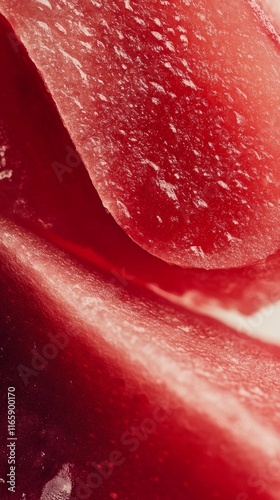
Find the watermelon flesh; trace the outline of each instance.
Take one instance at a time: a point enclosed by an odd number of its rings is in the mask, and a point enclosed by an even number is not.
[[[1,22],[0,65],[5,68],[1,81],[1,94],[6,97],[0,102],[1,166],[1,180],[0,203],[1,213],[10,219],[18,221],[58,246],[86,261],[93,262],[109,272],[111,281],[119,281],[125,285],[132,280],[161,294],[168,293],[170,298],[184,306],[195,306],[199,303],[201,309],[210,304],[229,310],[237,310],[246,315],[252,314],[264,306],[279,301],[279,284],[280,274],[279,253],[259,264],[242,269],[216,270],[211,271],[184,269],[170,265],[144,251],[127,236],[104,209],[69,136],[62,124],[50,96],[42,84],[36,70],[9,24],[2,17]]]
[[[149,252],[168,262],[185,267],[221,268],[242,266],[264,258],[279,249],[279,194],[280,190],[278,162],[280,141],[279,113],[280,99],[280,63],[279,48],[256,15],[249,1],[237,0],[229,4],[220,0],[214,4],[208,0],[194,2],[178,1],[174,3],[134,1],[36,1],[2,0],[1,9],[23,42],[50,90],[63,120],[85,164],[104,205],[130,237]]]
[[[41,492],[62,471],[67,472],[72,498],[171,499],[243,499],[247,498],[278,499],[280,490],[278,477],[280,448],[278,407],[280,394],[276,389],[280,373],[279,348],[269,348],[257,341],[238,334],[216,322],[182,311],[171,304],[133,286],[126,289],[120,284],[109,283],[107,277],[92,267],[86,267],[49,244],[14,224],[1,219],[0,246],[2,281],[1,289],[8,285],[1,311],[2,326],[8,335],[2,337],[2,345],[8,353],[1,367],[4,381],[16,385],[19,417],[18,452],[20,459],[17,498],[38,499]],[[98,471],[91,463],[101,464],[101,472],[107,471],[105,463],[115,449],[126,462],[115,467],[109,478],[100,480],[92,475]],[[59,345],[54,358],[49,344]],[[141,426],[149,430],[144,435],[138,432]]]
[[[3,219],[0,225],[1,285],[1,377],[4,386],[16,385],[18,400],[18,487],[14,498],[36,500],[73,500],[78,498],[165,499],[175,498],[248,500],[279,498],[279,422],[278,409],[279,349],[247,338],[216,322],[185,311],[154,296],[145,289],[152,284],[174,296],[196,291],[202,293],[206,302],[214,296],[225,307],[235,307],[247,313],[259,308],[261,304],[278,299],[279,253],[255,266],[220,271],[184,270],[166,263],[147,253],[131,241],[104,210],[72,142],[57,114],[52,101],[11,28],[1,19],[0,61],[5,70],[1,82],[0,127],[1,148],[0,153],[0,206]],[[45,346],[56,341],[63,346],[67,336],[66,347],[57,347],[58,355],[36,370],[32,366],[34,352],[47,352]],[[106,462],[114,451],[120,449],[125,462],[106,473]],[[151,425],[155,429],[137,438],[140,448],[131,453],[134,429]],[[6,422],[1,421],[1,449],[5,449]],[[6,486],[1,483],[0,498],[8,498]],[[1,477],[7,472],[5,459],[1,464]],[[128,432],[125,439],[132,439],[129,444],[122,443],[122,435]],[[67,251],[68,257],[47,241]],[[36,369],[43,360],[37,356]],[[95,265],[107,271],[104,275]],[[32,229],[36,236],[22,227]],[[76,253],[78,260],[68,256]],[[7,407],[3,398],[1,408]],[[134,283],[142,284],[141,291]]]

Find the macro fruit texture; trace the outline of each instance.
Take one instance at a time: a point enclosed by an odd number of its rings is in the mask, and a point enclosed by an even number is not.
[[[236,500],[247,498],[278,499],[279,491],[279,394],[276,388],[279,377],[279,348],[270,349],[215,322],[181,310],[165,301],[131,286],[126,289],[120,284],[109,283],[107,276],[92,267],[85,266],[20,227],[1,220],[0,253],[3,281],[10,283],[4,304],[10,318],[5,324],[9,334],[3,341],[5,348],[2,379],[16,385],[18,403],[18,453],[20,461],[17,498],[39,498],[39,492],[61,469],[69,467],[71,498],[171,499],[226,498]],[[112,452],[118,464],[113,467]],[[58,495],[58,487],[52,493]]]
[[[107,158],[108,148],[102,145],[109,181],[117,174],[120,186],[125,179],[120,170],[127,164],[120,161],[118,170],[112,170],[127,148],[128,157],[138,151],[119,138],[112,114],[104,134],[104,120],[114,108],[120,112],[128,136],[129,118],[121,91],[116,92],[116,81],[105,77],[106,59],[113,74],[124,55],[112,48],[117,35],[119,52],[138,35],[143,62],[143,81],[156,71],[161,57],[175,61],[171,68],[166,66],[166,84],[178,89],[177,102],[182,100],[183,87],[190,116],[203,108],[196,136],[201,142],[201,167],[205,156],[204,172],[218,161],[207,142],[207,133],[216,130],[220,113],[233,142],[244,149],[239,159],[243,166],[244,209],[238,211],[244,225],[239,254],[222,239],[219,253],[193,256],[192,265],[223,266],[223,251],[228,265],[240,265],[254,230],[263,235],[246,258],[254,260],[264,246],[265,255],[275,248],[278,224],[265,218],[278,200],[277,162],[273,160],[278,148],[277,102],[278,46],[247,2],[235,1],[229,6],[208,2],[178,2],[179,13],[189,12],[190,30],[185,34],[186,16],[173,28],[175,7],[165,2],[151,2],[145,12],[137,2],[68,2],[43,0],[23,3],[0,1],[0,9],[6,14],[26,46],[27,52],[6,20],[0,17],[0,65],[5,68],[0,83],[0,271],[1,381],[1,416],[6,414],[6,388],[15,386],[17,406],[17,484],[15,494],[7,491],[6,420],[1,418],[0,498],[20,500],[137,499],[278,500],[280,495],[279,348],[248,337],[209,317],[209,305],[218,304],[221,311],[239,311],[246,316],[279,299],[279,251],[255,264],[238,269],[182,269],[150,254],[131,240],[105,209],[91,181],[97,156],[85,154],[94,117],[102,120],[94,140],[114,141],[115,158]],[[179,120],[172,96],[165,95],[152,84],[147,99],[142,104],[138,78],[139,66],[129,66],[129,79],[134,73],[136,94],[132,95],[131,81],[127,81],[127,105],[137,102],[130,115],[139,119],[131,134],[143,132],[142,109],[146,109],[148,117],[175,120],[177,129],[190,126],[192,135],[198,121]],[[145,248],[149,245],[146,230],[155,230],[150,202],[168,218],[172,212],[172,196],[154,197],[156,158],[151,157],[139,218],[134,219],[133,231],[145,222]],[[238,189],[227,190],[217,168],[218,192],[198,177],[202,195],[212,198],[212,207],[225,222],[221,235],[231,212],[221,191],[239,197]],[[170,76],[178,61],[183,46],[187,50],[190,66],[199,53],[202,68],[194,68],[205,87],[180,84],[181,74]],[[90,82],[109,90],[89,107],[79,60],[91,69],[99,56],[104,84],[89,76]],[[151,135],[152,120],[147,125],[145,148],[155,155],[166,141],[162,135]],[[237,89],[252,82],[247,94],[251,104],[245,109],[232,77],[245,71]],[[236,188],[234,150],[229,165],[226,146],[220,159]],[[197,206],[198,225],[194,224],[191,229],[205,235],[211,228]],[[247,56],[246,64],[230,68],[220,64],[234,55]],[[139,179],[134,171],[133,185],[127,181],[126,196],[138,204],[134,189]],[[100,39],[95,52],[88,47],[97,39],[91,24],[99,21]],[[113,203],[121,200],[114,190],[120,187],[112,184],[105,192]],[[157,101],[162,111],[156,115],[148,103],[149,97]],[[163,243],[175,242],[173,229],[169,225]],[[197,199],[193,179],[190,184],[190,203]],[[269,169],[274,177],[269,189],[264,179]],[[169,146],[174,151],[173,139],[175,132],[170,127]],[[253,153],[256,162],[248,174],[247,170]],[[124,42],[116,28],[121,25],[126,37]],[[234,121],[227,105],[231,95]],[[240,9],[238,30],[233,16]],[[197,302],[204,317],[194,313]],[[244,122],[234,114],[243,111]],[[267,233],[275,243],[269,248]],[[169,189],[165,178],[160,188]],[[148,16],[158,7],[157,17]],[[207,47],[207,38],[217,45]],[[78,150],[91,174],[90,179]],[[181,162],[185,153],[178,148]],[[214,66],[218,77],[212,81]],[[157,26],[151,34],[151,23]]]
[[[248,1],[236,0],[228,4],[220,0],[213,2],[208,0],[165,2],[157,0],[149,3],[136,1],[33,1],[3,0],[0,7],[24,43],[47,85],[103,203],[129,236],[151,253],[171,263],[187,267],[201,267],[205,268],[236,267],[252,263],[278,250],[280,232],[278,203],[280,188],[277,161],[279,148],[280,62],[279,49],[264,28]]]
[[[278,285],[280,272],[279,254],[270,257],[267,261],[243,269],[215,270],[210,271],[185,269],[170,265],[144,251],[127,236],[104,209],[70,137],[63,125],[50,95],[42,83],[36,69],[9,24],[1,17],[0,65],[6,69],[1,78],[0,126],[1,134],[1,191],[0,200],[1,214],[26,226],[62,248],[84,260],[95,263],[111,272],[114,279],[125,284],[131,280],[146,287],[152,287],[160,293],[168,293],[175,300],[184,304],[188,296],[199,297],[199,302],[212,301],[226,309],[234,308],[245,314],[250,314],[270,302],[274,302],[279,298]]]

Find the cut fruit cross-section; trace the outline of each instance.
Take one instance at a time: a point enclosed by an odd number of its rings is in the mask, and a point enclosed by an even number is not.
[[[2,341],[5,351],[11,354],[4,362],[4,375],[16,385],[18,393],[19,435],[18,447],[21,463],[18,472],[22,482],[18,486],[21,493],[37,488],[68,465],[73,475],[73,498],[87,498],[79,495],[81,482],[88,487],[88,498],[103,499],[113,491],[121,499],[180,499],[190,498],[194,500],[224,498],[235,500],[243,497],[277,500],[280,492],[275,473],[280,454],[279,425],[279,393],[277,389],[280,372],[279,351],[238,334],[214,321],[184,312],[149,293],[108,283],[107,278],[94,269],[84,268],[81,264],[17,226],[1,220],[0,252],[3,280],[11,283],[5,299],[4,327],[8,334]],[[115,468],[109,478],[97,487],[96,470],[92,464],[105,462],[114,450],[120,451],[126,463]],[[137,427],[154,428],[155,410],[159,405],[166,417],[146,439]],[[266,486],[261,492],[254,481],[255,476],[266,479]],[[32,483],[21,473],[32,465]],[[26,445],[28,432],[32,435],[32,445],[26,454]],[[38,432],[44,455],[38,456]],[[60,450],[53,454],[55,442]],[[31,425],[42,421],[41,428]],[[43,474],[39,464],[45,464]],[[29,423],[28,431],[22,422]],[[74,443],[67,438],[74,435]]]
[[[271,38],[247,0],[235,0],[231,2],[203,0],[192,2],[180,0],[175,2],[115,1],[38,1],[2,0],[0,8],[17,32],[42,75],[103,202],[117,221],[133,240],[150,252],[166,261],[186,267],[216,268],[241,266],[265,257],[278,249],[280,236],[279,210],[280,181],[279,174],[280,128],[280,50]]]

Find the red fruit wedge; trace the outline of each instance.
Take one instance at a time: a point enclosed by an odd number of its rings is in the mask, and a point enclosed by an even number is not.
[[[18,227],[2,220],[0,224],[0,250],[3,280],[10,283],[9,292],[4,298],[2,316],[7,335],[1,340],[7,353],[2,371],[8,384],[16,384],[18,397],[18,455],[20,459],[18,492],[33,500],[52,477],[61,473],[74,498],[157,500],[174,498],[246,500],[253,499],[278,499],[280,492],[278,477],[280,456],[278,383],[280,366],[279,351],[237,334],[215,322],[184,312],[151,294],[140,292],[134,286],[126,290],[120,285],[110,284],[104,276],[93,269],[87,269],[61,252]],[[120,454],[114,458],[119,465],[112,465],[114,449]],[[32,482],[29,475],[22,475],[27,469],[32,475]],[[38,455],[38,440],[42,452]],[[106,480],[104,474],[112,469]]]
[[[10,219],[17,220],[62,248],[84,259],[95,263],[112,273],[112,281],[119,281],[125,285],[131,280],[162,293],[168,292],[169,298],[189,307],[201,306],[208,315],[210,304],[239,310],[244,314],[251,314],[262,306],[279,299],[280,256],[276,255],[261,264],[242,269],[220,270],[185,270],[168,264],[144,251],[127,236],[104,209],[69,136],[62,124],[50,96],[46,91],[35,68],[7,22],[0,18],[0,66],[5,67],[0,84],[2,98],[0,102],[1,159],[0,166],[0,212]]]
[[[85,163],[104,204],[117,221],[134,240],[150,252],[171,263],[209,268],[241,266],[265,257],[278,249],[280,234],[278,198],[280,193],[279,172],[280,131],[279,120],[280,92],[280,60],[279,49],[269,36],[247,0],[235,0],[231,2],[203,0],[192,2],[179,0],[175,3],[132,1],[36,1],[2,0],[1,8],[23,41],[52,94],[62,117]]]

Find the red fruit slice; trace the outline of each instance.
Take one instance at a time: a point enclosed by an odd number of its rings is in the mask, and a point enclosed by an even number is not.
[[[50,89],[63,119],[85,163],[104,204],[130,236],[145,249],[167,261],[184,266],[198,266],[208,268],[242,266],[264,257],[278,249],[280,233],[278,200],[280,191],[278,162],[280,142],[279,109],[280,103],[280,51],[263,30],[261,24],[246,0],[235,0],[229,3],[219,0],[215,5],[208,0],[193,2],[179,1],[173,3],[134,1],[97,2],[35,1],[3,0],[0,8],[10,21],[23,41]]]
[[[246,500],[253,499],[278,499],[280,491],[278,479],[280,448],[277,381],[280,375],[279,351],[270,349],[214,322],[183,312],[166,302],[134,288],[124,290],[122,286],[110,284],[99,272],[87,269],[56,249],[14,225],[1,221],[0,251],[3,276],[12,276],[9,299],[6,295],[5,302],[7,336],[3,338],[10,354],[4,365],[6,375],[13,382],[20,372],[27,385],[17,382],[21,423],[24,416],[30,427],[19,427],[18,449],[22,464],[18,474],[32,462],[38,431],[31,423],[44,413],[42,450],[48,457],[37,457],[36,464],[45,463],[36,476],[32,470],[33,484],[43,486],[41,477],[47,481],[67,464],[71,469],[74,483],[73,498],[107,498],[149,500],[177,498]],[[68,333],[69,343],[40,370],[37,363],[31,366],[34,344],[38,352],[45,354],[51,350],[45,346],[61,331]],[[113,450],[118,450],[126,460],[124,464],[114,468],[112,475],[98,487],[92,462],[99,464],[107,460]],[[153,413],[159,405],[168,415],[145,440],[138,437],[139,447],[133,451],[133,427],[153,427]],[[81,482],[92,486],[88,496],[79,496]],[[32,491],[26,474],[19,493]],[[24,377],[20,364],[39,372]],[[26,445],[28,432],[32,434],[31,445],[27,454],[20,448]],[[59,453],[52,452],[55,435]],[[76,437],[72,444],[69,435]],[[28,421],[28,413],[34,414]],[[53,461],[50,469],[50,454]]]
[[[127,236],[104,209],[67,132],[63,126],[51,100],[34,67],[7,22],[0,18],[0,66],[5,67],[0,83],[1,95],[5,97],[0,100],[0,145],[1,149],[0,176],[0,211],[8,218],[19,221],[57,245],[85,260],[94,262],[113,274],[112,281],[118,281],[125,285],[132,280],[161,293],[168,292],[170,299],[178,301],[183,305],[192,308],[199,307],[209,314],[209,305],[237,309],[244,314],[250,314],[262,306],[279,299],[280,258],[277,254],[261,264],[241,269],[211,271],[197,270],[186,270],[167,264],[144,251]],[[210,311],[215,315],[215,308]]]

